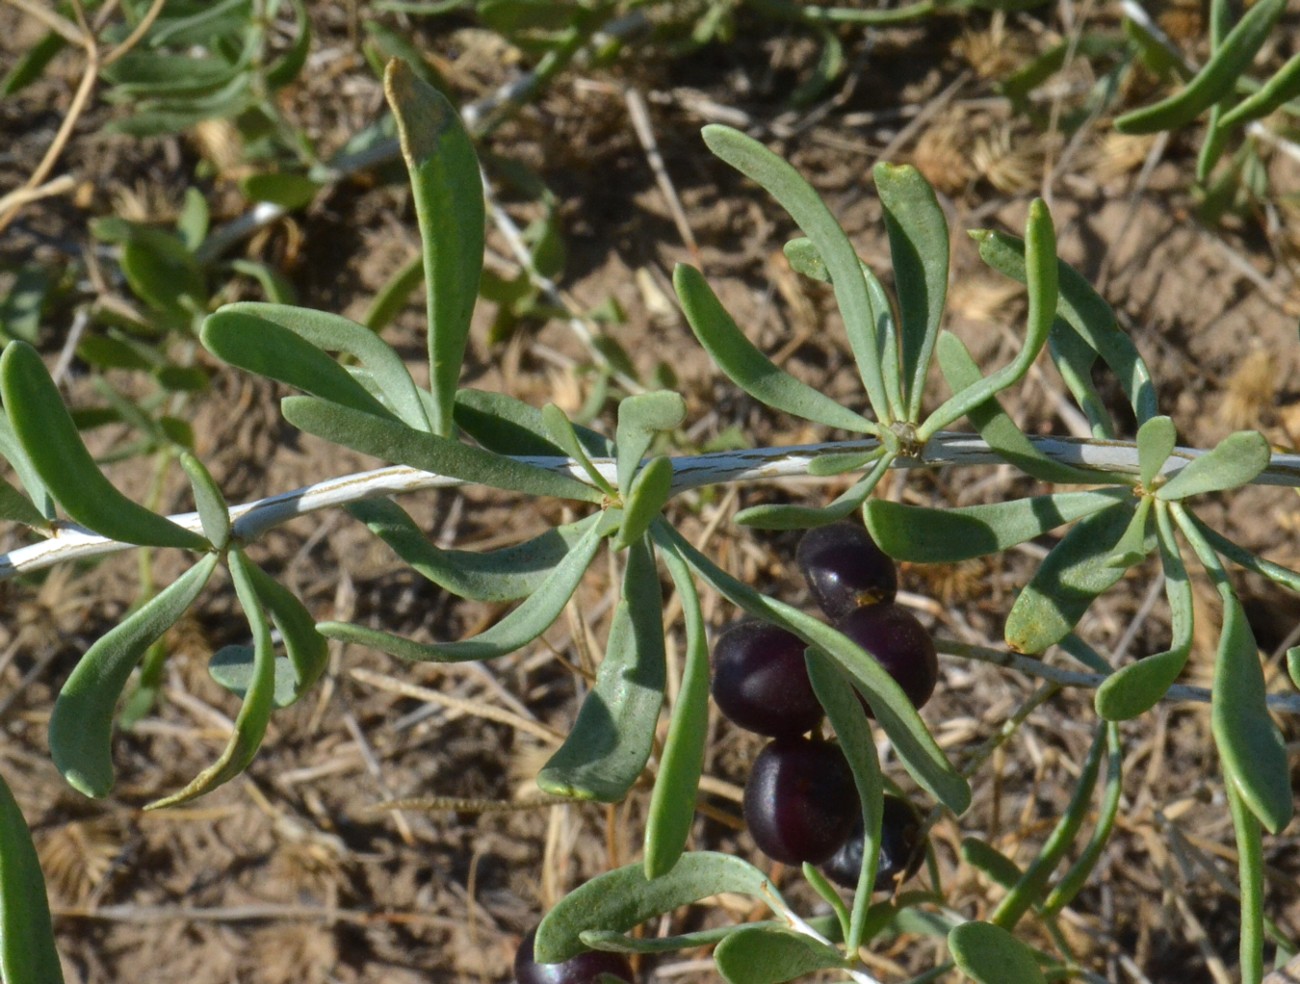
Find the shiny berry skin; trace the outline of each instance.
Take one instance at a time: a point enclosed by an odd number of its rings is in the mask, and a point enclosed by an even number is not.
[[[830,619],[837,619],[864,605],[892,602],[897,594],[897,573],[893,560],[880,549],[865,528],[849,522],[839,522],[808,530],[799,543],[796,552],[796,560],[818,604]]]
[[[886,793],[883,799],[880,857],[873,887],[874,891],[891,891],[916,873],[924,858],[924,847],[921,836],[922,819],[913,806],[904,799]],[[861,872],[864,850],[864,822],[860,815],[850,837],[822,866],[822,870],[830,880],[846,888],[855,889]]]
[[[791,737],[807,733],[820,721],[823,712],[810,683],[804,658],[805,643],[787,630],[763,622],[747,621],[732,626],[723,633],[714,647],[713,658],[712,693],[720,711],[735,724],[750,731],[774,737]]]
[[[790,864],[819,863],[830,857],[848,838],[860,809],[852,772],[838,745],[804,738],[782,738],[769,743],[755,759],[744,795],[743,812],[749,831],[760,849],[772,859]]]
[[[516,953],[514,968],[516,984],[596,984],[601,974],[609,974],[628,982],[635,984],[635,976],[627,959],[621,954],[603,951],[587,951],[561,963],[551,964],[540,964],[534,961],[534,940],[536,933],[536,927],[525,935]]]
[[[936,650],[927,630],[908,610],[894,604],[878,604],[858,608],[837,622],[836,628],[874,657],[900,686],[916,708],[921,708],[932,696],[938,680],[938,664]]]

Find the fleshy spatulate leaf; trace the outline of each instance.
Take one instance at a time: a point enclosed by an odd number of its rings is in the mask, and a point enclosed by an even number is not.
[[[105,537],[132,544],[205,550],[210,546],[203,536],[183,528],[125,497],[104,476],[85,447],[54,383],[37,351],[26,343],[18,341],[9,343],[0,359],[0,392],[12,431],[46,488],[74,520]]]
[[[621,598],[615,610],[605,654],[598,670],[594,688],[586,695],[570,735],[536,776],[540,789],[553,795],[605,802],[620,802],[644,769],[650,753],[665,687],[665,665],[662,598],[652,549],[644,538],[630,548]]]
[[[989,923],[979,922],[967,922],[956,927],[948,934],[948,945],[959,968],[979,984],[1046,984],[1046,979],[1032,951],[1007,930]]]
[[[685,420],[686,406],[680,394],[664,390],[628,396],[619,403],[616,433],[618,490],[625,495],[629,493],[633,478],[657,433],[673,430]]]
[[[845,958],[835,947],[785,927],[764,926],[748,926],[728,935],[714,950],[714,960],[723,978],[732,984],[782,984],[821,970],[845,966]]]
[[[105,797],[113,785],[112,744],[112,718],[118,700],[131,673],[149,646],[162,636],[190,606],[209,579],[219,559],[217,554],[209,554],[97,641],[78,662],[55,702],[49,725],[49,743],[54,763],[71,786],[89,797]]]
[[[64,980],[56,947],[45,885],[38,856],[26,822],[7,784],[0,776],[0,979],[17,984],[61,984]]]
[[[485,208],[479,164],[459,113],[441,93],[420,79],[408,64],[396,59],[389,63],[385,77],[385,91],[397,122],[402,151],[409,170],[423,247],[427,303],[430,389],[434,397],[433,429],[435,434],[451,436],[454,400],[482,270],[485,229]]]
[[[1162,500],[1174,501],[1195,495],[1235,488],[1251,481],[1268,466],[1271,456],[1269,445],[1263,435],[1255,431],[1241,431],[1229,435],[1210,451],[1195,458],[1155,491],[1156,496]]]

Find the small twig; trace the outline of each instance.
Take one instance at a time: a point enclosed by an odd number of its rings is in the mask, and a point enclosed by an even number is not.
[[[630,87],[623,92],[633,128],[641,144],[660,190],[665,199],[679,234],[690,252],[694,264],[698,267],[702,265],[699,255],[698,245],[659,149],[644,98],[636,88]]]

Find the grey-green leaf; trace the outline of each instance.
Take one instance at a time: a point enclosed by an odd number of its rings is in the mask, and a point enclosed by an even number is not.
[[[1060,526],[1133,498],[1127,489],[1105,489],[1092,491],[1056,493],[983,505],[945,509],[909,506],[880,499],[868,500],[863,509],[866,526],[881,549],[895,559],[923,563],[949,563],[995,553],[1031,539]]]
[[[218,486],[205,466],[192,453],[184,452],[180,456],[181,465],[190,481],[192,492],[205,535],[218,550],[225,549],[230,533],[230,519],[228,506]]]
[[[575,591],[613,520],[613,518],[589,527],[567,555],[555,567],[552,575],[512,612],[477,636],[456,642],[422,644],[387,632],[348,623],[329,622],[319,623],[317,628],[325,637],[366,645],[411,661],[454,662],[489,659],[515,651],[536,638],[553,623]]]
[[[1031,949],[1005,929],[985,922],[967,922],[956,927],[948,934],[948,945],[959,968],[980,984],[1046,984],[1046,979]]]
[[[823,425],[861,433],[874,433],[876,429],[873,423],[776,366],[740,331],[698,270],[680,263],[674,271],[674,286],[690,326],[717,366],[744,391],[767,406]]]
[[[282,402],[282,413],[290,423],[309,433],[387,461],[494,487],[529,493],[598,502],[603,498],[600,492],[565,474],[553,472],[444,437],[415,430],[396,420],[388,419],[314,398],[316,397],[286,397]]]
[[[255,647],[239,644],[233,644],[222,647],[210,657],[208,668],[209,674],[215,682],[242,700],[246,698],[257,672]],[[276,655],[274,662],[274,705],[278,708],[289,706],[297,699],[296,677],[293,665],[287,656]]]
[[[564,897],[540,922],[535,940],[535,955],[538,962],[549,963],[566,961],[585,949],[579,934],[588,929],[623,932],[651,918],[711,896],[729,892],[783,904],[779,894],[764,873],[736,856],[713,852],[694,852],[684,855],[667,875],[653,880],[646,879],[642,864],[632,864],[594,877]]]
[[[1155,477],[1160,473],[1166,461],[1176,445],[1176,431],[1172,421],[1168,416],[1162,415],[1150,418],[1139,427],[1136,438],[1140,472],[1139,481],[1144,489],[1150,490]]]
[[[742,928],[728,935],[714,950],[714,960],[723,978],[732,984],[783,984],[819,970],[845,966],[845,959],[838,949],[804,934],[785,927],[755,927]]]
[[[658,432],[673,430],[682,424],[686,414],[685,400],[676,392],[662,390],[626,397],[619,404],[616,432],[618,489],[625,494],[629,492],[633,476]]]
[[[881,200],[889,241],[901,319],[899,343],[908,419],[918,419],[928,366],[937,335],[946,299],[949,262],[949,229],[933,189],[915,167],[878,163],[873,170],[877,192]]]
[[[695,815],[696,797],[708,736],[710,672],[708,643],[700,600],[688,566],[673,550],[664,550],[662,555],[674,583],[682,608],[685,627],[685,657],[679,690],[672,712],[647,816],[645,838],[645,873],[648,880],[666,875],[682,856]]]
[[[661,514],[672,493],[673,467],[671,459],[664,456],[656,456],[637,472],[625,497],[623,522],[615,537],[614,545],[617,550],[635,542],[643,536],[652,521]]]
[[[285,366],[273,361],[263,369],[247,366],[241,359],[253,358],[248,349],[264,343],[257,336],[266,332],[268,324],[284,332],[288,332],[322,352],[340,352],[352,357],[367,371],[385,401],[385,412],[390,412],[415,429],[428,431],[431,426],[422,398],[401,357],[372,330],[337,314],[278,304],[244,302],[225,306],[205,320],[203,334],[205,344],[227,361],[289,383],[323,398],[373,411],[373,399],[365,405],[338,399],[279,374],[301,372],[301,367]],[[350,379],[346,383],[334,372],[323,370],[333,378],[333,383],[355,397],[357,384]],[[321,364],[318,356],[308,353],[307,357],[314,363]]]
[[[410,175],[423,248],[427,303],[430,388],[434,397],[433,432],[446,437],[452,433],[454,400],[482,270],[485,229],[485,210],[482,183],[477,158],[458,111],[442,94],[419,78],[408,64],[394,58],[385,74],[385,91],[397,121],[401,147]]]
[[[1021,653],[1038,654],[1068,634],[1097,596],[1115,584],[1125,574],[1123,569],[1105,563],[1129,525],[1137,502],[1119,502],[1083,519],[1057,543],[1013,604],[1005,625],[1005,640],[1012,649]]]
[[[246,567],[254,588],[281,635],[293,674],[293,686],[288,704],[293,703],[315,683],[324,672],[328,663],[328,645],[316,628],[314,620],[302,601],[278,581],[258,566],[249,562]],[[287,705],[277,699],[277,707]]]
[[[598,514],[552,529],[526,541],[494,550],[478,551],[441,548],[430,542],[424,532],[400,506],[387,498],[351,502],[346,509],[388,545],[400,559],[418,573],[456,596],[481,601],[512,601],[530,595],[553,575],[556,565],[566,557],[587,530],[599,521]]]
[[[537,785],[549,794],[603,802],[620,802],[643,771],[650,754],[665,687],[665,664],[662,597],[652,549],[644,538],[629,549],[621,599],[614,614],[604,658],[598,668],[596,683],[584,700],[570,735],[537,775]]]
[[[30,500],[5,480],[0,479],[0,520],[19,523],[38,530],[48,530],[51,525]]]
[[[49,742],[53,761],[70,785],[87,796],[103,797],[113,786],[112,743],[112,720],[115,707],[128,678],[148,647],[163,635],[191,605],[209,579],[219,560],[217,554],[209,554],[98,640],[80,659],[56,699],[49,723]]]
[[[0,390],[12,432],[46,488],[72,518],[93,531],[111,539],[142,545],[206,550],[209,545],[205,537],[185,529],[125,497],[103,475],[83,443],[55,385],[37,351],[25,342],[11,341],[0,358]]]
[[[0,776],[0,978],[15,984],[61,984],[64,980],[56,947],[45,884],[38,855],[25,820],[6,782]]]
[[[1255,431],[1241,431],[1229,435],[1210,451],[1194,459],[1176,473],[1156,491],[1157,498],[1167,501],[1175,501],[1195,495],[1235,488],[1250,482],[1268,466],[1271,456],[1269,445],[1263,435]]]
[[[612,498],[617,496],[617,491],[614,487],[595,466],[578,436],[573,424],[561,409],[551,402],[543,407],[541,413],[542,422],[550,438],[563,453],[578,463],[588,475],[595,487],[599,489]]]

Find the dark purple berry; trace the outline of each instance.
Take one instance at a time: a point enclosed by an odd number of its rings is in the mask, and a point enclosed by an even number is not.
[[[937,684],[938,666],[936,651],[927,630],[908,610],[894,604],[879,604],[858,608],[837,622],[836,627],[850,639],[875,657],[918,709],[930,699]],[[868,714],[873,716],[868,706]]]
[[[924,846],[921,836],[922,818],[910,803],[896,796],[885,794],[883,801],[880,856],[873,887],[875,891],[893,890],[918,870],[924,857]],[[850,837],[821,867],[829,879],[846,888],[856,888],[863,864],[864,844],[864,821],[860,815]]]
[[[897,594],[897,575],[894,561],[880,549],[865,529],[849,521],[809,529],[798,544],[796,559],[816,601],[829,618],[837,619],[864,605],[892,602]]]
[[[810,683],[804,659],[805,643],[787,630],[762,622],[750,621],[736,624],[724,632],[715,645],[713,659],[712,693],[721,713],[746,730],[774,737],[796,736],[808,732],[820,721],[823,712]]]
[[[819,863],[830,857],[848,837],[860,807],[851,769],[837,744],[803,738],[782,738],[769,743],[754,761],[744,797],[744,816],[749,830],[759,848],[772,859],[790,864]]]
[[[623,955],[604,951],[587,951],[561,963],[549,964],[540,964],[534,961],[534,940],[536,933],[535,927],[525,935],[516,953],[514,968],[516,984],[596,984],[601,974],[608,974],[634,984],[635,977],[628,961]]]

